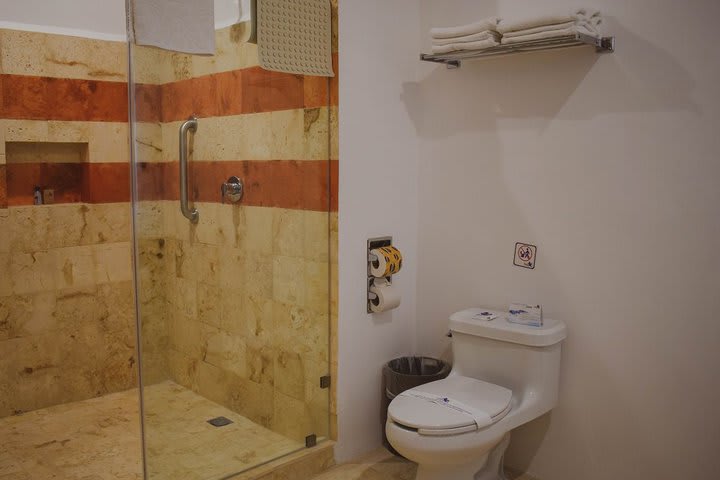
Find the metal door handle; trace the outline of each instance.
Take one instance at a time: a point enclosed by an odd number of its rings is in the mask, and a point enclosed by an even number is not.
[[[199,212],[194,208],[190,208],[188,204],[188,150],[187,143],[188,131],[197,132],[198,119],[192,115],[190,118],[181,124],[179,131],[179,166],[180,188],[180,206],[182,214],[193,223],[197,223],[199,219]]]

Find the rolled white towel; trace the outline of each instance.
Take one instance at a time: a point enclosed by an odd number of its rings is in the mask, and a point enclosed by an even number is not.
[[[432,39],[432,46],[442,46],[451,44],[456,43],[473,42],[485,40],[489,39],[500,40],[500,36],[497,32],[491,31],[486,31],[480,33],[458,37],[451,38],[447,39]]]
[[[554,14],[539,16],[516,20],[501,20],[497,27],[497,31],[503,34],[514,31],[525,30],[541,26],[561,24],[571,22],[580,22],[588,20],[599,23],[601,17],[598,11],[580,8],[568,13]]]
[[[489,17],[489,18],[469,24],[451,27],[438,27],[430,29],[430,36],[434,39],[445,39],[457,37],[461,37],[483,32],[488,30],[493,31],[497,31],[497,26],[500,18],[495,17]]]
[[[602,23],[602,16],[600,10],[595,10],[581,9],[578,14],[581,21],[583,20],[589,24],[596,28]]]
[[[576,14],[584,17],[589,20],[592,19],[601,19],[602,17],[601,13],[599,10],[595,9],[584,8],[580,8],[575,11]]]
[[[598,15],[586,19],[588,23],[592,24],[593,26],[597,28],[602,22],[602,16]]]
[[[582,21],[580,22],[567,22],[559,24],[541,26],[523,30],[507,32],[501,37],[507,39],[522,36],[546,32],[563,31],[573,27],[583,27],[594,34],[598,34],[594,25],[586,21]]]
[[[594,33],[582,25],[574,25],[565,29],[544,31],[536,33],[514,36],[511,37],[503,36],[500,42],[504,45],[510,45],[523,42],[562,37],[573,35],[579,32],[591,35],[596,35]]]
[[[494,47],[500,44],[495,38],[487,38],[489,39],[473,42],[462,42],[439,46],[437,45],[432,46],[432,54],[445,54],[457,51],[469,51],[480,50]]]

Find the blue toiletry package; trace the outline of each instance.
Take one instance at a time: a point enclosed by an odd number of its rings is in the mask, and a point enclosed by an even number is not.
[[[543,326],[542,309],[541,305],[531,305],[516,303],[512,303],[508,310],[507,321],[513,323],[524,325],[539,327]]]

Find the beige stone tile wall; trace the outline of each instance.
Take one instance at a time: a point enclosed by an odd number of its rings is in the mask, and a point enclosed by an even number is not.
[[[81,204],[11,207],[6,217],[0,217],[0,229],[3,233],[0,243],[0,350],[0,417],[131,388],[136,385],[135,329],[132,284],[129,203],[95,205]]]
[[[177,202],[164,201],[164,237],[154,241],[164,258],[163,279],[154,283],[166,291],[167,365],[171,379],[275,431],[299,441],[313,432],[319,437],[330,437],[330,391],[319,388],[319,379],[330,372],[330,330],[329,307],[331,268],[329,254],[331,216],[336,225],[337,215],[324,212],[204,203],[195,204],[201,214],[199,224],[191,225],[179,212]]]
[[[0,209],[0,372],[0,417],[128,389],[137,385],[136,333],[132,285],[130,203],[62,204]],[[0,72],[5,74],[122,82],[126,80],[126,45],[122,42],[111,42],[31,32],[0,30]],[[5,142],[60,142],[87,143],[87,162],[129,162],[127,122],[48,121],[0,119],[0,161],[5,164]]]
[[[26,31],[0,29],[0,72],[8,74],[109,81],[125,81],[127,77],[127,47],[125,43]]]
[[[29,142],[44,143],[49,142],[86,143],[88,147],[88,157],[85,161],[93,163],[97,162],[108,163],[129,163],[128,123],[122,122],[51,121],[39,120],[20,120],[0,119],[0,141],[4,154],[5,142]]]
[[[329,112],[337,108],[321,108],[283,110],[269,112],[219,117],[207,117],[200,120],[198,134],[193,137],[193,156],[199,160],[227,161],[246,160],[328,160]],[[182,121],[162,123],[162,161],[168,162],[177,161],[177,134]]]
[[[192,225],[179,213],[176,201],[142,202],[144,210],[164,212],[162,222],[153,222],[150,227],[163,230],[162,238],[143,240],[141,248],[141,313],[143,320],[143,352],[146,377],[161,379],[166,368],[171,379],[277,432],[298,440],[314,432],[319,437],[329,437],[329,391],[319,387],[319,377],[329,373],[329,326],[328,307],[330,272],[328,261],[329,214],[320,212],[209,203],[195,204],[201,214],[199,224]]]
[[[220,72],[229,71],[251,67],[258,65],[257,46],[246,42],[249,32],[245,24],[238,24],[219,30],[215,32],[216,54],[212,56],[193,55],[170,52],[154,48],[138,46],[134,48],[133,64],[135,81],[139,83],[154,84],[162,84]]]

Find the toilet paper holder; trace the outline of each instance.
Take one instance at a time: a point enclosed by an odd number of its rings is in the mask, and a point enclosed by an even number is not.
[[[376,302],[378,298],[377,295],[370,290],[373,285],[374,280],[377,278],[384,278],[382,277],[374,277],[371,273],[370,267],[371,263],[378,260],[377,256],[371,253],[372,250],[382,247],[392,245],[392,236],[384,236],[382,237],[376,237],[367,240],[367,248],[366,252],[367,264],[367,313],[374,313],[371,308],[372,302]],[[392,275],[384,277],[391,285],[392,283]]]

